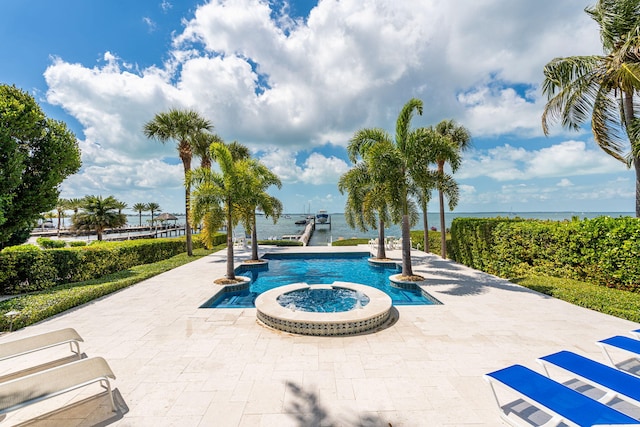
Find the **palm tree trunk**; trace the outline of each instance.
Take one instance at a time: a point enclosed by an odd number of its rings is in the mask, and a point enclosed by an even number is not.
[[[634,156],[633,162],[634,164],[636,179],[636,192],[635,207],[636,217],[640,219],[640,156]]]
[[[444,198],[443,191],[439,189],[440,218],[440,222],[441,244],[441,255],[443,259],[446,259],[446,233],[445,226],[444,203]]]
[[[386,257],[384,237],[384,221],[380,220],[379,221],[379,232],[377,252],[377,258],[380,259],[385,259]]]
[[[441,257],[446,260],[446,232],[445,227],[444,204],[444,197],[442,187],[442,183],[440,183],[438,188],[439,198],[439,210],[440,222],[441,244]],[[441,178],[444,174],[444,162],[440,161],[438,163],[438,172]]]
[[[230,199],[227,203],[227,265],[226,263],[227,271],[225,277],[229,279],[235,279],[234,264],[233,238],[232,215],[232,207]]]
[[[425,253],[429,253],[430,249],[429,241],[428,228],[427,207],[427,203],[423,201],[422,205],[423,211],[423,230],[424,243],[423,248]]]
[[[402,276],[413,276],[411,260],[410,232],[409,219],[408,214],[404,214],[402,218]]]
[[[143,211],[139,211],[139,227],[141,227],[141,212]]]
[[[251,242],[252,251],[252,255],[251,259],[254,260],[258,260],[258,246],[257,239],[256,220],[256,216],[254,211],[251,235],[252,244]]]
[[[632,140],[631,133],[629,130],[634,120],[634,114],[633,93],[625,93],[623,99],[623,109],[625,117],[625,124],[632,149],[632,153],[636,144],[640,144],[640,142]],[[633,155],[633,164],[636,176],[636,183],[635,190],[636,188],[635,209],[636,217],[640,218],[640,156],[636,155]]]
[[[191,168],[191,158],[183,158],[184,173],[185,179],[185,221],[186,248],[187,256],[193,256],[192,234],[191,230],[190,221],[190,182],[186,179]]]

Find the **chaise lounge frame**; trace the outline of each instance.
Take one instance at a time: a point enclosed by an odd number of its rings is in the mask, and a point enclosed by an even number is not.
[[[21,408],[97,382],[107,390],[113,412],[117,411],[109,378],[115,379],[115,375],[105,360],[101,357],[93,357],[73,362],[8,381],[0,384],[0,415],[16,410]]]
[[[77,355],[79,360],[81,357],[80,347],[79,343],[84,341],[73,328],[66,328],[20,339],[13,341],[0,343],[0,361],[60,345],[69,343],[71,351]]]
[[[494,396],[500,410],[501,419],[514,426],[518,426],[514,420],[508,417],[500,403],[494,385],[499,384],[511,390],[528,403],[548,413],[552,418],[543,425],[547,427],[556,426],[562,423],[572,426],[596,425],[627,426],[640,426],[640,422],[614,409],[575,391],[532,370],[521,365],[514,365],[485,375],[485,379],[490,385]]]
[[[606,393],[597,400],[602,403],[606,404],[617,398],[623,399],[634,405],[640,405],[640,378],[574,353],[567,351],[561,351],[550,355],[539,358],[538,361],[544,368],[546,375],[551,378],[548,367],[553,366],[561,369],[582,381]]]

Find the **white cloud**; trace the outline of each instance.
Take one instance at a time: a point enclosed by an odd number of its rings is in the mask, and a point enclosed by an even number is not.
[[[156,24],[151,18],[147,17],[143,17],[142,20],[147,26],[149,32],[153,32],[155,31],[157,26]]]
[[[317,153],[312,153],[305,161],[302,173],[300,177],[301,181],[308,184],[325,184],[330,183],[337,184],[338,178],[349,170],[349,166],[342,160],[335,157],[326,157]]]
[[[100,65],[70,63],[57,57],[45,72],[48,102],[61,107],[83,126],[83,180],[71,180],[64,188],[90,189],[81,183],[122,185],[123,179],[115,176],[129,172],[134,178],[133,192],[144,188],[139,171],[152,172],[153,165],[143,166],[149,159],[176,158],[174,146],[147,140],[142,134],[142,126],[158,112],[173,107],[195,108],[214,123],[216,132],[228,141],[236,140],[251,147],[286,182],[333,183],[347,169],[343,160],[314,153],[305,159],[298,156],[326,143],[345,146],[353,132],[362,127],[382,127],[392,132],[400,108],[412,96],[424,100],[424,117],[415,117],[414,126],[431,125],[449,117],[470,128],[473,137],[515,135],[525,138],[540,134],[540,117],[544,103],[539,88],[544,64],[556,56],[599,53],[598,30],[582,9],[593,2],[586,0],[515,2],[509,0],[400,2],[393,0],[320,0],[305,21],[288,18],[285,8],[274,11],[266,0],[211,0],[197,7],[181,33],[175,35],[166,63],[140,69],[131,58],[122,59],[107,51]],[[529,150],[507,146],[473,153],[457,176],[474,177],[487,176],[499,181],[570,176],[619,170],[618,164],[580,142],[568,141],[545,149]],[[180,172],[168,176],[176,189],[181,183]],[[166,13],[173,5],[165,0],[159,5]]]
[[[486,176],[498,181],[529,180],[540,178],[578,176],[583,175],[617,173],[625,170],[624,165],[598,149],[587,148],[586,143],[579,141],[565,141],[558,144],[537,150],[528,151],[521,147],[517,148],[509,145],[505,145],[482,151],[477,150],[468,152],[465,156],[462,167],[455,176],[465,179]]]
[[[556,186],[561,187],[571,187],[575,185],[569,180],[570,179],[565,178],[562,178],[556,185]]]
[[[161,8],[163,12],[167,13],[173,6],[169,1],[165,0],[163,0],[160,4],[160,8]]]
[[[313,185],[332,184],[337,184],[338,178],[349,169],[349,165],[344,161],[335,157],[327,157],[317,153],[310,154],[301,166],[296,165],[296,153],[291,151],[281,150],[271,150],[260,157],[261,162],[280,177],[283,182],[294,183],[301,183]]]

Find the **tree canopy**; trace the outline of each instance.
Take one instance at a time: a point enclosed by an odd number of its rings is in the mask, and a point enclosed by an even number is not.
[[[545,134],[549,133],[551,124],[559,123],[567,129],[578,130],[590,119],[595,142],[609,155],[635,169],[636,181],[636,216],[640,218],[640,120],[637,116],[637,95],[640,88],[640,0],[599,0],[594,6],[584,9],[599,26],[604,55],[578,56],[556,58],[545,65],[542,89],[548,100],[542,116],[542,126]]]
[[[113,228],[120,227],[126,224],[126,216],[118,211],[123,204],[112,196],[105,198],[101,196],[87,195],[83,200],[81,207],[81,211],[73,215],[72,220],[73,221],[72,230],[77,231],[83,231],[96,232],[97,239],[101,241],[104,231],[108,228]]]
[[[59,186],[66,177],[77,172],[81,165],[80,151],[76,137],[63,122],[54,120],[47,117],[31,95],[15,87],[2,84],[0,88],[0,247],[23,243],[28,237],[30,231],[42,212],[56,208],[59,194]]]
[[[171,109],[167,112],[163,112],[156,114],[154,118],[145,124],[143,131],[146,137],[165,143],[171,140],[175,140],[177,151],[182,162],[185,176],[185,214],[186,248],[188,256],[192,256],[192,234],[190,220],[190,182],[187,177],[191,170],[191,164],[195,142],[201,136],[203,132],[211,130],[213,126],[210,121],[204,118],[197,112],[193,110],[187,110]]]

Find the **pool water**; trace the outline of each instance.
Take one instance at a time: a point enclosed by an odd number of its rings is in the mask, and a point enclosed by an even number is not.
[[[254,303],[257,296],[263,292],[280,286],[302,282],[310,284],[331,284],[335,281],[353,282],[374,287],[381,290],[390,296],[394,305],[428,305],[437,304],[436,300],[426,297],[419,289],[411,290],[395,288],[390,285],[389,276],[401,272],[397,265],[387,266],[374,265],[368,262],[369,253],[342,253],[340,254],[267,254],[263,257],[269,260],[268,266],[260,268],[250,267],[246,269],[240,267],[236,270],[236,274],[251,278],[250,288],[243,291],[225,293],[206,302],[202,307],[207,308],[213,307],[224,308],[250,308],[255,307]]]
[[[310,288],[300,289],[284,293],[277,297],[277,302],[282,306],[296,311],[317,312],[322,312],[327,313],[348,311],[366,306],[370,301],[369,297],[357,291],[337,286],[327,289],[314,289]]]

